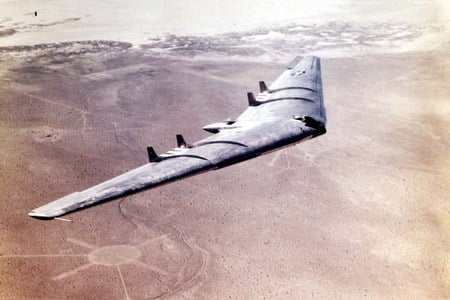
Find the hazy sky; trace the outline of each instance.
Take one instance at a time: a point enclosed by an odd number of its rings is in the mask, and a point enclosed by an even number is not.
[[[386,21],[416,23],[432,22],[444,24],[449,23],[449,4],[444,0],[427,1],[387,0],[360,1],[344,0],[339,1],[327,0],[323,1],[317,0],[251,1],[247,0],[233,1],[196,0],[186,1],[136,0],[132,1],[68,0],[26,0],[10,1],[0,0],[0,24],[7,28],[17,28],[18,34],[0,37],[0,45],[29,44],[55,41],[93,39],[111,39],[124,41],[137,42],[145,40],[149,37],[164,33],[187,34],[207,34],[243,30],[255,27],[274,24],[285,24],[289,22],[310,23],[321,23],[336,20],[363,22],[382,22]],[[67,25],[38,26],[26,29],[18,28],[27,24],[46,23],[60,21],[66,18],[82,18]],[[38,10],[38,16],[34,17],[31,13]]]

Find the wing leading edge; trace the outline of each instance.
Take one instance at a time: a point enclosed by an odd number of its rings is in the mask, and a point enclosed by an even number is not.
[[[151,147],[147,148],[151,162],[80,192],[70,194],[31,211],[28,215],[38,218],[53,218],[80,209],[144,189],[153,187],[206,171],[223,167],[249,159],[260,155],[325,133],[326,114],[323,102],[320,61],[318,57],[296,58],[280,76],[268,88],[264,82],[260,82],[260,93],[256,96],[249,94],[249,107],[235,120],[230,120],[205,126],[204,130],[216,133],[191,145],[187,144],[181,135],[177,136],[178,147],[158,156]]]

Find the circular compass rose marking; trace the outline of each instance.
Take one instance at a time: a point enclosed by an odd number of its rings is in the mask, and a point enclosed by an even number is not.
[[[161,234],[153,236],[135,244],[114,244],[100,247],[78,239],[68,237],[67,242],[85,249],[85,253],[75,253],[69,250],[65,253],[55,254],[22,254],[0,255],[0,259],[18,259],[55,258],[65,257],[78,259],[85,258],[84,263],[74,268],[58,274],[49,278],[54,281],[64,280],[95,267],[106,267],[106,269],[117,273],[126,300],[133,295],[150,295],[155,298],[170,295],[188,288],[196,282],[204,272],[209,257],[209,253],[190,240],[182,227],[176,224],[161,221],[156,225],[161,227]],[[133,276],[127,279],[127,276],[132,276],[133,272],[139,272],[149,278],[153,278],[157,281],[155,286],[147,284],[143,287],[133,284],[132,295],[129,294],[128,280],[133,280]],[[146,271],[152,273],[148,276]],[[151,255],[145,255],[151,251]],[[163,291],[160,286],[164,286]]]

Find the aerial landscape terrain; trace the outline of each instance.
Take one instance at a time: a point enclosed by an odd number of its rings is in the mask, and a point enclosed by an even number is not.
[[[320,6],[313,1],[288,1],[271,9],[267,0],[248,17],[239,11],[251,8],[251,1],[242,1],[242,5],[218,4],[202,17],[188,18],[207,2],[200,0],[188,4],[164,4],[160,1],[132,1],[128,8],[118,2],[80,0],[81,6],[46,0],[37,5],[31,1],[0,1],[0,289],[0,299],[364,299],[445,299],[450,297],[450,66],[449,6],[444,2],[400,1],[392,7],[388,1],[380,0],[357,5],[352,1]],[[236,117],[249,105],[245,93],[258,90],[258,81],[273,82],[297,54],[321,56],[323,89],[328,118],[326,135],[245,162],[115,200],[48,221],[34,219],[27,215],[32,209],[73,192],[82,190],[148,162],[147,145],[162,153],[176,145],[175,135],[181,133],[191,143],[210,135],[201,129],[204,125]]]

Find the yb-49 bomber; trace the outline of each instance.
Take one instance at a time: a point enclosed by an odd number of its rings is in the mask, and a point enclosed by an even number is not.
[[[147,148],[149,163],[80,192],[75,192],[33,210],[28,214],[33,217],[47,219],[54,218],[85,207],[132,193],[144,189],[153,187],[205,171],[217,169],[252,158],[325,133],[326,115],[323,99],[320,60],[317,56],[296,57],[282,74],[268,87],[263,81],[259,81],[260,93],[255,96],[252,92],[247,94],[249,106],[238,118],[208,125],[202,128],[214,134],[208,137],[190,145],[184,139],[182,135],[177,135],[177,147],[163,154],[156,154],[152,147]]]

